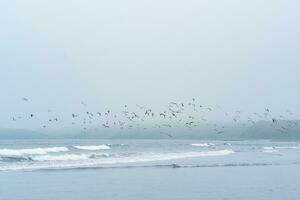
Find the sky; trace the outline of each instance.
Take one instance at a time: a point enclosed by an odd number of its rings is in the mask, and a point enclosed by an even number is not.
[[[251,1],[229,0],[225,1],[221,0],[206,1],[192,0],[181,1],[175,0],[117,0],[107,1],[27,0],[0,1],[0,127],[22,127],[33,128],[37,126],[36,122],[28,122],[17,125],[11,121],[11,117],[23,113],[42,113],[49,109],[54,110],[59,114],[70,113],[84,109],[80,102],[84,101],[91,109],[102,109],[111,108],[117,110],[125,104],[131,105],[140,104],[159,108],[171,101],[189,101],[195,97],[200,104],[212,106],[220,106],[226,110],[235,110],[260,111],[267,107],[277,114],[290,110],[294,113],[293,118],[300,119],[300,65],[300,39],[300,2],[295,0],[255,0]],[[31,100],[26,103],[22,101],[23,96]]]

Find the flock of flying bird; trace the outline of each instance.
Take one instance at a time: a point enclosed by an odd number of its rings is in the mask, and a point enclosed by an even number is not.
[[[160,133],[172,138],[172,134],[167,131],[161,131],[175,127],[185,127],[192,129],[204,124],[211,127],[216,134],[221,134],[226,131],[225,126],[215,123],[210,123],[207,116],[214,111],[218,111],[230,120],[231,120],[235,123],[240,123],[244,125],[249,124],[254,124],[259,121],[263,120],[272,122],[271,124],[275,127],[277,131],[284,133],[294,126],[298,126],[298,122],[293,120],[288,120],[288,116],[294,115],[291,111],[287,110],[284,115],[274,117],[270,109],[266,108],[260,113],[255,112],[247,115],[243,111],[239,110],[229,113],[224,111],[220,106],[216,106],[215,108],[209,107],[196,103],[197,101],[194,97],[190,102],[186,103],[178,102],[170,102],[163,111],[156,112],[151,108],[146,106],[136,105],[133,109],[129,110],[129,106],[125,105],[121,113],[113,113],[111,110],[91,112],[93,111],[86,111],[82,113],[70,113],[69,117],[71,120],[71,125],[79,125],[84,131],[88,130],[90,126],[100,125],[107,129],[112,128],[127,129],[131,129],[135,128],[145,130],[151,127],[159,129]],[[53,123],[64,120],[63,117],[54,117],[49,119],[40,126],[46,129]],[[13,116],[11,120],[16,121],[23,119],[25,116]],[[37,118],[38,114],[32,113],[26,118]],[[87,104],[82,101],[81,103],[84,108],[87,109]],[[29,98],[23,98],[23,102],[30,102]],[[284,125],[278,122],[285,121]],[[52,110],[48,109],[49,114]],[[148,125],[152,123],[152,127]]]

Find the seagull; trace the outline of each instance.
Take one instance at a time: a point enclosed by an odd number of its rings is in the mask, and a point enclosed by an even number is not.
[[[173,127],[169,124],[162,124],[161,126],[169,127]]]
[[[194,122],[192,120],[191,122],[188,122],[185,124],[191,126]]]
[[[207,110],[212,111],[212,109],[208,107]]]
[[[146,110],[144,115],[147,116],[145,115],[149,116],[150,114],[149,110]]]
[[[214,129],[217,134],[225,133],[223,132],[225,131],[220,131],[216,129]]]
[[[104,128],[109,128],[109,126],[105,124],[102,124],[102,126],[106,127]]]
[[[287,128],[283,126],[281,126],[281,129],[287,130]]]
[[[181,109],[178,104],[174,102],[170,102],[168,106],[168,108],[171,112],[176,113],[180,113],[182,111],[182,107]]]
[[[119,125],[122,126],[126,123],[124,122],[119,121]]]
[[[139,116],[134,112],[130,113],[133,115],[132,118],[132,119],[135,118],[139,118]]]
[[[255,124],[255,121],[250,118],[248,118],[248,122],[253,123],[251,124]]]
[[[166,114],[164,113],[160,113],[160,116],[164,116],[162,117],[166,118]]]
[[[170,134],[165,132],[160,132],[160,134],[163,134],[168,136],[169,137],[174,137]]]

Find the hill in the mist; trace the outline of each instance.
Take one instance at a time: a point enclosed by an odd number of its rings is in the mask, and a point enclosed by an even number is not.
[[[299,140],[300,138],[300,121],[277,121],[275,124],[271,121],[260,121],[252,125],[248,124],[240,123],[222,124],[225,126],[223,133],[218,134],[214,129],[215,129],[213,125],[203,125],[196,128],[190,129],[182,127],[183,128],[165,128],[159,129],[137,130],[125,130],[121,131],[117,129],[110,130],[94,128],[80,134],[80,138],[94,138],[117,139],[183,139],[224,140],[233,140],[256,139],[262,139]]]
[[[30,130],[24,129],[18,129],[4,128],[0,128],[0,139],[39,139],[46,138],[46,135],[42,133]]]
[[[274,123],[270,121],[260,121],[252,125],[248,124],[248,125],[236,123],[228,124],[224,124],[225,128],[223,133],[217,134],[214,130],[213,125],[203,125],[196,128],[190,129],[184,127],[180,128],[168,128],[154,129],[148,128],[147,130],[141,129],[127,129],[121,130],[117,128],[111,128],[109,129],[101,127],[95,127],[84,131],[80,129],[72,128],[65,128],[55,131],[39,132],[22,129],[0,129],[0,139],[41,139],[45,138],[56,139],[182,139],[225,140],[266,139],[295,140],[300,140],[300,121],[278,121]]]
[[[241,138],[244,139],[296,139],[300,139],[300,121],[298,120],[292,120],[294,121],[288,120],[281,120],[274,123],[270,121],[260,121],[256,123],[241,134]]]

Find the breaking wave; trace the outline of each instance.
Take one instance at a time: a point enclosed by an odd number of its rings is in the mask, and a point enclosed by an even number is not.
[[[150,162],[161,161],[174,160],[178,159],[199,157],[214,156],[223,156],[235,153],[231,150],[220,150],[218,151],[189,152],[181,153],[144,153],[132,156],[127,157],[119,156],[112,156],[112,157],[107,154],[74,154],[52,155],[34,156],[29,159],[32,161],[46,161],[46,163],[35,162],[29,165],[22,165],[6,166],[0,167],[0,171],[13,170],[28,170],[51,169],[66,169],[70,168],[72,169],[76,168],[95,167],[101,167],[107,165],[122,164],[137,163]],[[66,162],[71,161],[73,162]]]
[[[107,154],[103,153],[103,154],[94,153],[92,154],[72,154],[54,155],[49,155],[35,156],[31,158],[31,160],[36,161],[78,161],[82,160],[95,159],[101,157],[109,157],[109,154]]]
[[[191,144],[191,146],[204,147],[214,146],[214,144],[212,143],[193,143],[195,144]]]
[[[300,149],[300,146],[276,146],[272,147],[273,146],[269,147],[263,147],[263,152],[271,153],[276,152],[278,152],[278,150],[283,149]]]
[[[263,147],[263,152],[268,153],[275,153],[279,151],[277,150],[273,147]]]
[[[70,150],[66,147],[50,147],[48,148],[40,148],[22,149],[0,149],[0,156],[14,156],[31,155],[40,155],[50,153],[65,152]]]
[[[97,150],[107,150],[111,148],[107,145],[97,145],[95,146],[73,146],[74,148],[82,150],[92,150],[90,151]]]
[[[281,146],[279,147],[274,147],[277,149],[300,149],[300,146]]]

